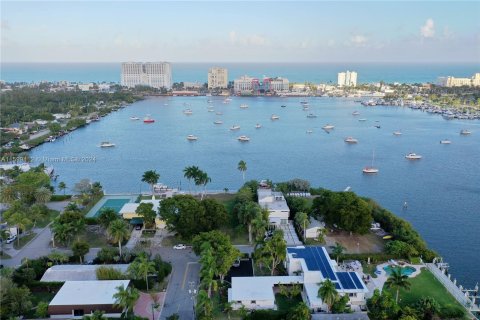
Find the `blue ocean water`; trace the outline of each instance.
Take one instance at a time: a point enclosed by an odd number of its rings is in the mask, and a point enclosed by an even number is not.
[[[327,98],[310,98],[311,109],[319,118],[307,118],[300,105],[300,98],[234,98],[230,104],[224,104],[219,97],[160,97],[147,99],[134,104],[54,142],[42,145],[30,152],[34,160],[53,165],[61,181],[71,187],[83,177],[101,182],[107,193],[148,191],[148,186],[140,181],[144,170],[156,169],[161,175],[161,182],[186,189],[190,188],[181,171],[188,165],[197,165],[208,173],[213,180],[207,187],[212,190],[237,189],[242,185],[242,175],[236,168],[240,159],[247,162],[247,179],[269,179],[282,181],[298,177],[308,179],[314,185],[342,191],[349,185],[358,194],[371,197],[390,210],[411,222],[433,249],[438,251],[451,265],[451,271],[461,284],[472,286],[479,280],[480,216],[480,121],[457,120],[447,121],[438,116],[400,107],[363,107],[351,100]],[[381,171],[376,175],[362,175],[362,168],[370,163],[375,149],[375,165]],[[129,120],[130,116],[142,117],[148,114],[157,121],[152,124]],[[421,154],[423,159],[416,161],[406,160],[404,156],[410,152]],[[100,141],[113,141],[117,147],[106,149],[99,148]],[[343,141],[346,136],[352,136],[360,140],[357,145],[349,145]],[[335,129],[328,134],[320,128],[328,123],[335,125]],[[246,143],[237,142],[238,135],[248,135],[252,140]],[[466,127],[472,131],[471,136],[461,136],[458,131]],[[185,139],[188,134],[198,135],[198,141],[190,142]],[[211,104],[220,115],[207,110],[209,98],[213,100]],[[182,112],[187,106],[193,110],[193,115],[187,116]],[[452,145],[443,145],[438,142],[447,138],[452,141]],[[240,131],[229,131],[233,124],[241,125]],[[278,121],[270,121],[272,113],[281,117]],[[402,130],[403,136],[392,135],[394,130]],[[405,200],[409,203],[408,210],[401,209]],[[248,110],[238,108],[243,103],[249,104]],[[214,125],[216,119],[223,119],[223,125]],[[356,109],[362,114],[356,117],[351,114]],[[255,128],[256,122],[264,126],[260,129]],[[366,122],[359,122],[357,118],[367,118]]]
[[[210,63],[172,63],[173,82],[190,81],[206,82],[208,69],[214,65],[218,65],[228,68],[230,81],[244,74],[256,77],[271,76],[279,76],[287,78],[292,82],[302,82],[307,81],[317,83],[326,83],[331,82],[336,83],[338,72],[349,70],[357,70],[359,83],[375,82],[384,81],[390,83],[397,82],[410,83],[434,82],[441,76],[471,77],[476,72],[480,72],[480,63],[458,64],[441,64],[437,63],[427,64],[383,63],[224,63],[220,64]],[[121,64],[117,63],[0,63],[0,79],[9,82],[30,82],[67,80],[73,82],[120,82]]]

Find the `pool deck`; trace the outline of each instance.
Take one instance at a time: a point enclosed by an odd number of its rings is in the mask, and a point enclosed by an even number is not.
[[[98,214],[97,213],[108,200],[113,199],[122,199],[129,200],[129,204],[135,202],[138,196],[138,194],[109,194],[103,196],[89,211],[86,216],[87,217],[94,217]]]
[[[392,267],[398,266],[388,262],[385,263],[379,264],[376,269],[382,271],[379,275],[378,273],[376,278],[371,277],[371,282],[367,284],[367,286],[369,290],[369,295],[373,295],[374,288],[375,289],[379,289],[381,292],[389,276],[385,270],[384,271],[384,267],[391,265]],[[415,268],[415,270],[409,277],[409,278],[413,278],[420,274],[421,273],[421,269],[426,267],[423,265],[414,265],[406,263],[401,267],[407,267],[407,266]]]

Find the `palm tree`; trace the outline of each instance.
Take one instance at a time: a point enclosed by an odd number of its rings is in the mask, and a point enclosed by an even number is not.
[[[264,239],[266,230],[268,226],[268,222],[264,219],[261,213],[260,212],[251,222],[252,230],[255,237],[256,246]]]
[[[32,221],[28,218],[24,212],[16,212],[10,216],[7,220],[8,223],[17,227],[17,243],[19,246],[20,232],[21,230],[26,231],[28,227],[32,226]]]
[[[251,245],[252,241],[252,223],[255,218],[260,214],[261,214],[261,209],[258,204],[255,203],[250,201],[242,206],[239,211],[240,217],[239,216],[240,219],[243,224],[248,226],[249,242]]]
[[[318,297],[320,297],[324,303],[328,305],[328,311],[330,311],[332,306],[335,302],[338,296],[338,293],[333,282],[329,279],[328,279],[323,282],[320,285],[318,292]]]
[[[120,258],[122,255],[122,244],[121,246],[122,241],[123,241],[128,238],[129,233],[127,224],[123,221],[123,220],[119,219],[112,222],[111,223],[108,228],[108,234],[112,237],[114,241],[118,243]]]
[[[333,248],[332,252],[336,257],[336,261],[338,265],[339,256],[340,257],[345,249],[340,243],[336,242],[335,246]]]
[[[131,265],[132,268],[137,276],[142,278],[145,279],[146,284],[147,288],[147,292],[149,290],[148,277],[148,275],[154,272],[155,272],[155,264],[153,261],[149,261],[146,255],[143,254],[136,258],[134,262]]]
[[[207,173],[200,170],[200,171],[195,179],[195,185],[200,186],[202,186],[203,184],[204,189],[201,195],[201,199],[199,200],[203,200],[203,198],[206,193],[206,186],[210,181],[211,183],[211,178],[209,177]]]
[[[231,302],[226,302],[224,305],[223,311],[227,314],[228,319],[230,319],[231,315],[231,313],[233,310],[233,301]]]
[[[385,285],[387,288],[396,289],[396,303],[398,303],[399,290],[400,288],[404,288],[405,290],[409,290],[410,286],[410,282],[408,280],[408,276],[404,274],[403,273],[403,268],[401,267],[396,267],[391,269],[391,273],[386,282],[385,281]]]
[[[435,314],[436,313],[440,310],[440,306],[436,300],[432,297],[428,296],[427,297],[423,297],[419,299],[415,305],[416,310],[418,310],[423,317],[423,319],[432,319]]]
[[[65,191],[67,187],[65,183],[66,182],[61,182],[57,185],[59,186],[57,187],[60,191],[63,190],[63,194],[65,195]]]
[[[308,221],[308,214],[304,212],[297,212],[295,216],[295,221],[297,224],[297,226],[303,230],[303,234],[304,242],[306,239],[306,228]]]
[[[187,166],[189,167],[185,167],[183,171],[184,173],[184,177],[190,182],[192,180],[196,181],[194,180],[198,177],[200,170],[197,166]]]
[[[245,173],[247,169],[246,161],[242,160],[238,163],[237,169],[242,172],[243,182],[245,182]]]
[[[288,319],[293,320],[307,320],[311,319],[311,316],[309,307],[302,301],[293,308],[289,314],[289,315]]]
[[[115,306],[117,306],[123,308],[124,312],[121,313],[125,313],[125,316],[128,317],[128,314],[131,313],[136,302],[139,297],[139,293],[137,289],[130,287],[125,288],[123,284],[121,286],[117,287],[117,292],[112,296],[115,300]]]
[[[34,196],[37,203],[45,204],[46,203],[51,199],[52,193],[48,188],[44,187],[40,187],[35,191]]]
[[[96,310],[90,315],[85,315],[83,318],[83,320],[106,320],[108,319],[104,316],[104,312],[102,311]]]
[[[207,318],[211,316],[213,309],[212,301],[208,296],[207,292],[204,290],[200,290],[197,296],[197,307],[202,314]]]
[[[158,181],[160,177],[160,173],[159,175],[155,170],[151,170],[144,172],[144,173],[141,181],[144,182],[148,183],[151,187],[152,191],[152,197],[154,197],[154,185],[159,182]]]

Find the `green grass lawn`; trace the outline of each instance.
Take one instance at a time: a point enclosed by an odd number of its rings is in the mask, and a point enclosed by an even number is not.
[[[60,214],[60,212],[55,210],[49,210],[49,212],[46,216],[41,219],[38,220],[36,224],[36,227],[40,228],[44,228]]]
[[[13,242],[13,248],[17,250],[21,249],[22,248],[36,236],[36,233],[32,232],[30,233],[22,236],[18,239]]]
[[[90,248],[100,248],[107,247],[111,246],[108,242],[105,235],[103,234],[98,234],[98,233],[87,230],[86,229],[83,233],[78,236],[79,240],[81,240],[85,241],[89,244]]]
[[[419,275],[409,280],[411,284],[410,289],[408,291],[401,289],[399,293],[399,302],[400,306],[406,306],[415,304],[420,298],[429,296],[434,298],[438,302],[441,307],[453,306],[462,307],[454,298],[434,276],[430,271],[423,269]],[[394,290],[386,289],[395,297],[396,291]]]

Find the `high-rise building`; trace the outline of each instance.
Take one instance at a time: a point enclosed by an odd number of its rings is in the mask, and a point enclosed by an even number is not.
[[[162,88],[171,89],[172,85],[172,72],[170,63],[166,62],[148,62],[144,63],[140,62],[126,62],[122,63],[121,86],[134,87],[138,85],[143,85],[155,88]]]
[[[226,68],[217,67],[213,67],[209,69],[208,74],[208,88],[210,89],[223,88],[227,88],[228,84],[228,72]]]
[[[461,78],[451,77],[451,76],[439,78],[439,84],[447,87],[468,86],[480,86],[480,73],[476,73],[470,78]]]
[[[355,87],[357,84],[357,73],[353,71],[352,72],[348,71],[344,72],[342,72],[338,73],[338,77],[337,82],[339,86],[351,86]]]

